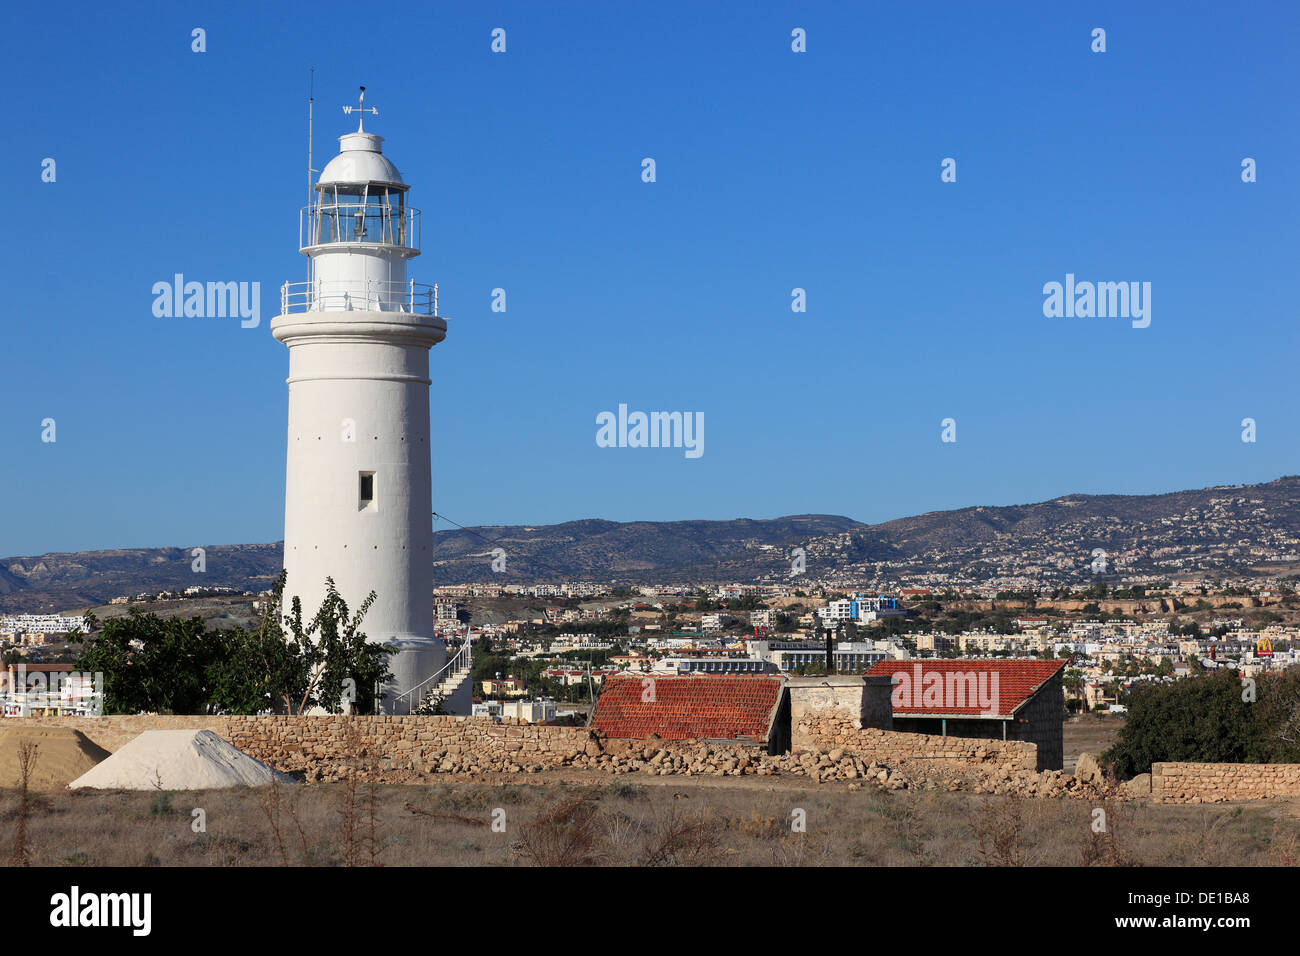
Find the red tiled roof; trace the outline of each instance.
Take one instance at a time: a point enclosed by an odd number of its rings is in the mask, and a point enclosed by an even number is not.
[[[1044,683],[1060,672],[1066,665],[1066,661],[942,659],[894,660],[877,662],[867,673],[871,675],[886,675],[893,678],[893,711],[895,715],[980,715],[988,717],[1010,717],[1026,703]]]
[[[644,677],[612,677],[606,680],[598,701],[591,725],[611,738],[646,738],[653,734],[667,740],[710,738],[742,738],[766,742],[784,684],[780,677],[737,675],[694,675],[674,676],[652,675]],[[647,700],[649,684],[653,680],[653,700]]]

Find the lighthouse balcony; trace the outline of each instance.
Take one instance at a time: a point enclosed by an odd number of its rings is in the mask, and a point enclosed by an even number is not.
[[[381,280],[319,280],[285,283],[281,290],[281,314],[321,311],[388,311],[430,316],[438,316],[438,287],[412,281],[404,282]]]
[[[404,250],[408,256],[419,255],[421,214],[419,210],[396,203],[377,202],[370,196],[371,202],[355,202],[314,203],[300,209],[300,251],[307,253],[323,246],[346,244],[384,245]]]

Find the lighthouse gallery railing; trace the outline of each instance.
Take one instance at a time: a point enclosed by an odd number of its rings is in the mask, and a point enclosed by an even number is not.
[[[281,289],[281,314],[314,311],[394,311],[433,316],[438,314],[438,287],[412,281],[404,282],[385,280],[334,280],[324,281],[318,280],[284,283]]]

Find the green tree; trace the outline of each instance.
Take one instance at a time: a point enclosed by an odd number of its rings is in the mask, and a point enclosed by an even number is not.
[[[372,590],[355,613],[350,613],[332,578],[326,578],[326,596],[315,616],[304,625],[300,598],[294,595],[289,615],[284,616],[287,633],[276,612],[281,604],[284,579],[282,572],[264,618],[259,641],[277,695],[289,713],[303,713],[318,706],[330,713],[340,713],[347,681],[353,682],[358,709],[364,712],[375,709],[376,688],[391,677],[386,658],[397,651],[396,646],[370,643],[360,628],[362,620],[377,597]]]
[[[104,674],[104,708],[107,713],[129,713],[152,712],[178,714],[202,714],[210,712],[209,667],[221,649],[206,640],[207,635],[201,618],[161,618],[155,613],[144,614],[132,606],[127,616],[106,620],[100,633],[78,657],[77,666],[80,671]],[[99,622],[90,615],[86,622],[91,629]]]
[[[207,670],[209,685],[209,707],[214,713],[253,714],[277,708],[276,684],[266,665],[267,654],[262,652],[261,643],[280,639],[261,628],[254,631],[238,629],[209,632],[206,637],[215,650]],[[278,658],[280,649],[271,647],[272,657]]]
[[[396,647],[369,643],[359,625],[375,599],[373,592],[353,614],[329,578],[326,582],[326,598],[310,622],[304,624],[299,598],[282,624],[280,611],[285,577],[283,572],[275,585],[260,626],[254,630],[236,629],[208,631],[200,618],[164,618],[132,608],[126,617],[109,619],[94,640],[86,642],[76,662],[79,670],[104,674],[105,710],[110,713],[249,714],[276,709],[295,714],[317,707],[332,713],[340,712],[349,682],[356,687],[356,708],[364,713],[376,707],[376,687],[391,678],[386,659]],[[91,630],[99,623],[88,615],[86,624]]]
[[[1127,721],[1114,745],[1103,756],[1123,778],[1150,771],[1151,763],[1165,761],[1222,762],[1295,762],[1300,759],[1300,744],[1289,730],[1300,707],[1300,672],[1293,668],[1281,675],[1265,674],[1256,679],[1256,701],[1243,700],[1243,684],[1234,670],[1209,671],[1174,682],[1136,688],[1129,697]]]

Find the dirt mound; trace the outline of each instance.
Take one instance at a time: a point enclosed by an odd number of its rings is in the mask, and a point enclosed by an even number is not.
[[[36,760],[29,783],[30,789],[45,790],[60,790],[110,756],[109,752],[93,743],[82,733],[70,728],[8,726],[9,721],[0,724],[0,786],[17,788],[20,784],[19,775],[18,746],[23,741],[29,741],[37,745]]]
[[[290,783],[292,778],[274,771],[209,730],[153,730],[142,733],[109,757],[69,784],[71,788],[84,788],[134,790],[193,790],[266,785],[276,779]]]

